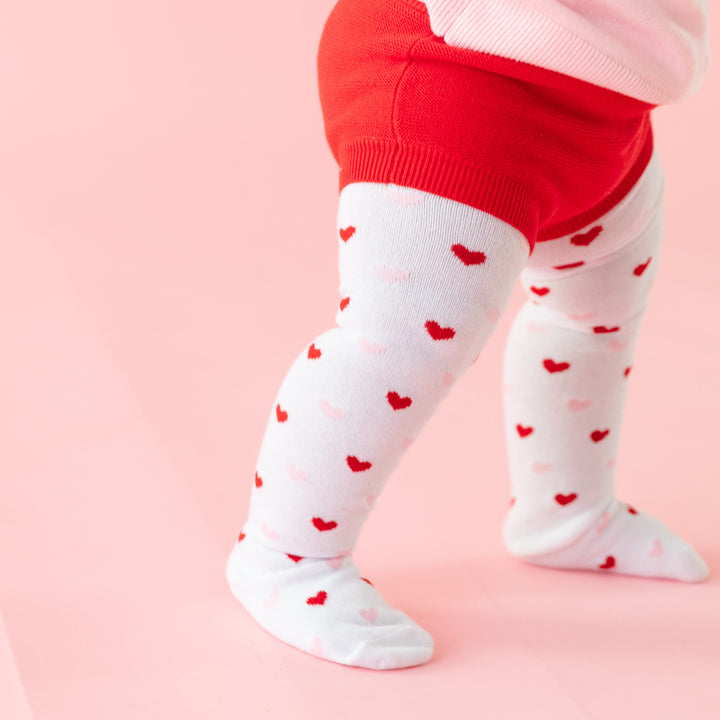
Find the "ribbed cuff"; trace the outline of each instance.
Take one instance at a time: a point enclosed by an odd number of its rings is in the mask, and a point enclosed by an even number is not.
[[[342,145],[339,152],[340,172],[340,189],[351,183],[362,182],[389,183],[424,191],[477,208],[507,222],[525,235],[532,249],[538,230],[539,205],[528,189],[508,178],[482,167],[476,166],[432,146],[407,144],[370,137],[357,139]]]
[[[619,203],[639,180],[651,158],[654,148],[652,131],[648,133],[644,146],[635,163],[615,189],[600,202],[579,215],[540,229],[538,223],[540,208],[538,201],[527,188],[508,178],[484,168],[472,165],[460,158],[441,151],[431,146],[406,144],[374,138],[359,138],[340,147],[340,190],[350,183],[359,182],[389,183],[424,191],[477,208],[507,222],[525,235],[532,251],[535,243],[555,239],[578,231],[597,220]]]

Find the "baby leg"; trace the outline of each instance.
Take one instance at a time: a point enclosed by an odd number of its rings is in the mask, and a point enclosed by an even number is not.
[[[614,472],[621,424],[637,335],[657,266],[663,226],[662,207],[663,177],[656,156],[637,185],[622,203],[581,233],[538,244],[521,277],[530,299],[515,318],[508,340],[505,359],[505,419],[513,497],[503,530],[505,545],[514,556],[537,565],[673,579],[691,582],[705,579],[709,568],[692,547],[654,517],[615,498]]]
[[[294,360],[274,400],[257,462],[248,517],[227,563],[227,578],[234,595],[261,626],[280,639],[307,652],[339,663],[376,669],[398,668],[423,663],[432,656],[433,638],[406,615],[387,604],[376,589],[359,574],[351,555],[362,527],[390,473],[460,375],[472,364],[495,326],[528,255],[528,242],[516,229],[472,207],[423,192],[383,184],[355,183],[342,189],[338,217],[338,243],[341,297],[334,327],[316,337]]]

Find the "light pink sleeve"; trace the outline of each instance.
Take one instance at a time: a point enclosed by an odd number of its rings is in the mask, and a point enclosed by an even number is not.
[[[698,91],[710,63],[708,0],[444,0],[422,0],[427,7],[433,32],[443,37],[449,45],[511,58],[563,73],[654,104],[674,103]]]

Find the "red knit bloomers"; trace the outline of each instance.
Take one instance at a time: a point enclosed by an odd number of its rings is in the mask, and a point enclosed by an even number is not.
[[[601,217],[628,193],[650,161],[653,145],[650,115],[653,105],[556,72],[509,59],[451,47],[432,32],[425,6],[416,0],[339,0],[326,22],[318,53],[319,88],[327,139],[340,168],[340,188],[355,182],[392,183],[422,190],[478,208],[511,224],[526,236],[530,244],[574,233]]]

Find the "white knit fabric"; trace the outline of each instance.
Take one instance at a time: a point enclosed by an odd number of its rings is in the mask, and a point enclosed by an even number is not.
[[[452,46],[510,58],[562,73],[624,94],[652,104],[674,103],[695,93],[699,88],[710,63],[708,0],[422,0],[427,7],[433,32]]]
[[[530,299],[515,317],[506,345],[504,368],[504,405],[512,500],[502,533],[507,549],[515,556],[529,563],[564,569],[581,569],[694,582],[705,579],[709,568],[689,544],[677,536],[653,516],[615,497],[615,473],[625,401],[631,376],[635,344],[659,262],[663,231],[663,173],[656,154],[639,181],[623,201],[583,232],[539,244],[520,276]]]
[[[340,267],[340,299],[335,326],[317,337],[294,359],[272,406],[256,467],[249,516],[227,563],[227,576],[232,592],[260,625],[290,645],[334,662],[375,669],[406,667],[426,662],[433,653],[433,638],[406,615],[388,604],[371,584],[360,576],[351,554],[361,530],[391,472],[459,376],[469,368],[496,325],[530,250],[521,232],[478,209],[428,193],[372,183],[354,183],[341,192],[337,241]]]
[[[340,293],[335,326],[312,340],[294,360],[273,402],[253,477],[250,510],[227,563],[227,579],[234,595],[261,626],[290,645],[334,662],[376,669],[398,668],[425,663],[433,653],[433,638],[401,611],[393,608],[355,566],[352,554],[365,521],[393,470],[459,376],[471,367],[498,321],[519,275],[529,297],[509,333],[505,365],[506,417],[512,500],[503,532],[508,551],[525,561],[552,567],[698,581],[707,576],[707,566],[694,550],[655,518],[614,497],[614,465],[635,340],[657,264],[662,228],[662,174],[656,157],[630,194],[597,223],[571,236],[538,244],[529,259],[527,241],[515,228],[479,210],[429,193],[374,183],[353,183],[342,189],[338,221]],[[482,467],[469,465],[467,483]],[[458,502],[462,501],[462,482],[457,483]]]

